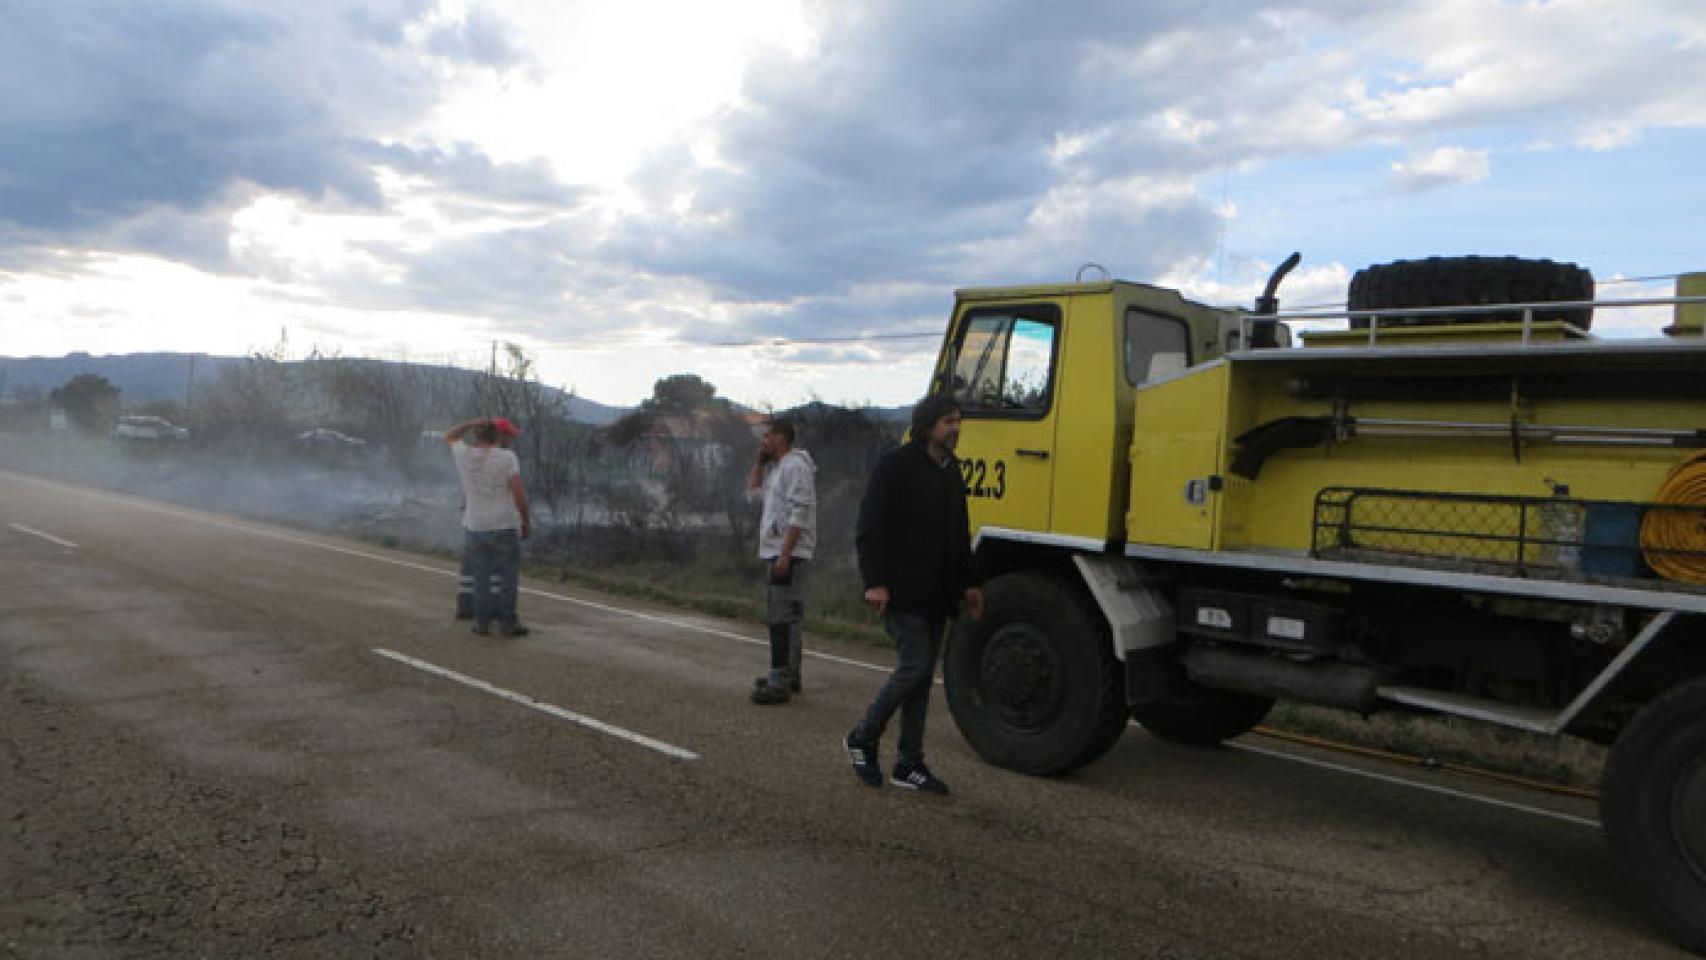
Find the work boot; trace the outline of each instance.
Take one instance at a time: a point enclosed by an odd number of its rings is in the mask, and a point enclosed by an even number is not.
[[[802,684],[799,677],[795,676],[789,678],[788,685],[789,691],[794,694],[799,694],[802,690]],[[754,679],[754,687],[762,687],[770,684],[770,678],[767,676],[759,676]]]
[[[785,687],[765,683],[754,687],[750,695],[750,699],[754,704],[767,705],[783,704],[789,702],[791,695]]]

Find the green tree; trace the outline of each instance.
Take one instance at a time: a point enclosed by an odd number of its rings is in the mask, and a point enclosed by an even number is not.
[[[695,374],[675,374],[655,381],[653,396],[643,402],[643,406],[653,410],[685,413],[706,410],[727,403],[716,397],[716,387]]]
[[[106,433],[113,430],[118,416],[120,390],[104,377],[93,374],[77,374],[50,394],[51,404],[65,411],[71,422],[85,433]]]

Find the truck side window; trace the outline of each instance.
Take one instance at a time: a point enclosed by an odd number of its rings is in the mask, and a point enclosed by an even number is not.
[[[965,321],[952,366],[953,375],[952,392],[967,414],[999,414],[1040,417],[1049,407],[1052,382],[1052,363],[1058,326],[1053,311],[1003,309],[970,314]]]
[[[1125,373],[1129,383],[1138,386],[1161,376],[1185,369],[1189,364],[1189,341],[1187,325],[1178,319],[1160,316],[1131,308],[1125,316]]]

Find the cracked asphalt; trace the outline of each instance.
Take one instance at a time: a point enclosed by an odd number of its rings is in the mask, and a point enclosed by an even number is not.
[[[947,800],[857,785],[837,742],[880,682],[886,650],[807,638],[811,649],[857,662],[807,661],[805,697],[782,708],[754,708],[745,696],[766,655],[752,627],[535,582],[521,602],[535,634],[519,640],[476,639],[451,620],[448,564],[365,545],[0,472],[0,957],[1019,957],[1296,958],[1357,957],[1674,957],[1618,883],[1596,828],[1535,811],[1592,819],[1591,804],[1376,767],[1369,769],[1536,809],[1501,807],[1233,749],[1195,751],[1154,741],[1135,728],[1102,763],[1062,780],[1029,779],[981,765],[959,738],[938,697],[927,753],[957,793]],[[386,649],[692,752],[687,761],[374,654]]]

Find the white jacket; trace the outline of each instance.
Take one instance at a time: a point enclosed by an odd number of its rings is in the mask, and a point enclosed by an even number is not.
[[[801,533],[790,556],[797,559],[810,559],[814,554],[817,531],[817,504],[815,488],[816,464],[806,450],[795,448],[766,468],[762,488],[763,505],[758,538],[758,556],[762,559],[772,559],[779,555],[788,527],[800,527]]]

